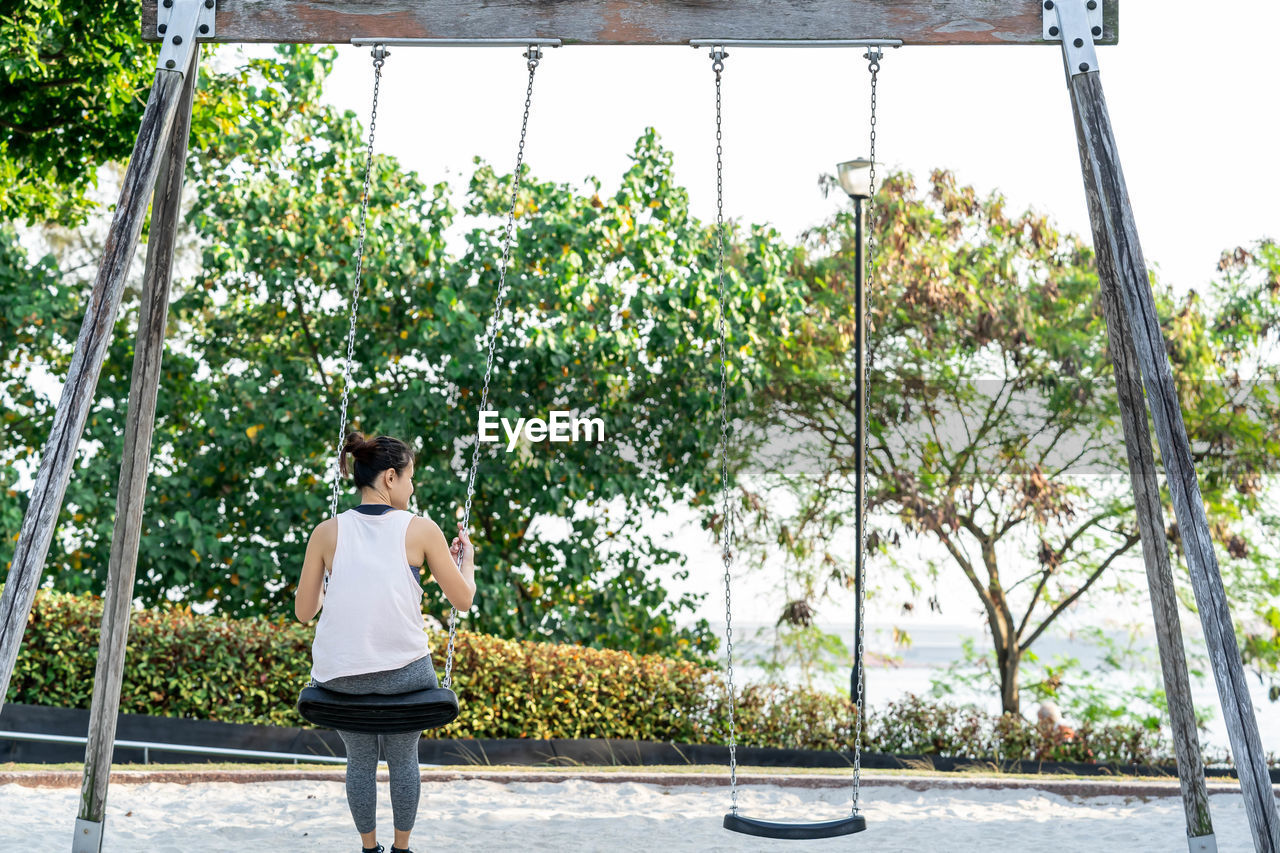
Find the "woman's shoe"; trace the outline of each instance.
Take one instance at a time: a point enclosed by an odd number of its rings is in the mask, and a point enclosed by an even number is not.
[[[362,853],[385,853],[384,847],[379,843],[376,848],[362,848]]]

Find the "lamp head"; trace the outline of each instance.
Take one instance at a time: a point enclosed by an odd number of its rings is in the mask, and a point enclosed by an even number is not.
[[[852,198],[870,198],[871,194],[870,179],[870,169],[872,161],[861,158],[839,163],[837,167],[839,183],[846,193]]]

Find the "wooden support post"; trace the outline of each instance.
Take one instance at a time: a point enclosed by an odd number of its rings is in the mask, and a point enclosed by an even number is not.
[[[199,44],[194,45],[172,131],[155,184],[148,244],[118,489],[117,504],[94,683],[74,853],[100,853],[102,831],[132,607],[133,592],[143,516],[168,309],[172,265],[181,198],[194,91],[198,74]],[[96,844],[80,845],[80,839],[96,840]]]
[[[107,238],[102,262],[93,288],[49,437],[43,448],[40,464],[0,602],[0,708],[4,701],[67,486],[121,300],[124,284],[154,185],[161,150],[167,144],[182,87],[183,75],[177,71],[158,70],[142,119],[139,135],[123,180],[119,199]]]
[[[1141,372],[1202,623],[1256,850],[1260,853],[1280,853],[1280,822],[1228,605],[1215,554],[1172,373],[1159,323],[1099,76],[1096,70],[1068,77],[1083,177],[1100,264],[1105,255],[1121,297],[1118,301]],[[1142,447],[1133,447],[1126,427],[1130,463]],[[1136,499],[1138,489],[1149,485],[1141,478],[1134,478]],[[1148,535],[1143,531],[1144,553]]]
[[[1107,239],[1095,231],[1094,239],[1102,302],[1119,398],[1121,418],[1158,646],[1191,853],[1212,853],[1216,848],[1181,631],[1178,605],[1166,539],[1163,514],[1138,361],[1119,295],[1119,273]],[[1096,193],[1088,193],[1092,223],[1105,221]]]

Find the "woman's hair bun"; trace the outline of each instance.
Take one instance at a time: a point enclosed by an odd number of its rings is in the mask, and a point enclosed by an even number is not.
[[[359,431],[352,431],[347,434],[340,455],[340,471],[345,477],[349,472],[347,465],[347,454],[360,458],[368,453],[372,448],[376,446],[375,442],[369,440]]]
[[[354,471],[355,484],[359,487],[371,485],[378,473],[392,468],[399,474],[409,465],[413,457],[411,449],[401,440],[392,436],[380,435],[368,439],[361,431],[353,430],[347,434],[340,453],[340,471],[343,477]],[[353,469],[347,466],[348,453],[355,459]]]

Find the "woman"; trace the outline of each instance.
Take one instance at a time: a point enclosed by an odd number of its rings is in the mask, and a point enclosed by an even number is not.
[[[1040,733],[1045,739],[1037,753],[1037,760],[1048,760],[1051,754],[1052,747],[1075,741],[1076,737],[1076,731],[1065,723],[1058,706],[1053,701],[1044,701],[1039,707],[1037,713],[1037,723]]]
[[[302,622],[310,621],[328,598],[314,636],[312,678],[325,689],[352,694],[392,694],[439,687],[430,654],[422,609],[421,566],[426,566],[453,606],[461,612],[471,608],[475,591],[473,549],[461,522],[451,546],[435,522],[406,510],[413,490],[414,459],[411,450],[402,440],[382,435],[367,440],[359,431],[348,434],[340,455],[340,474],[348,475],[347,454],[354,458],[354,480],[361,492],[361,504],[319,524],[310,536],[295,600],[295,614]],[[418,744],[421,732],[374,734],[338,730],[347,751],[346,790],[348,802],[365,853],[384,853],[376,838],[376,773],[380,745],[388,763],[395,835],[392,853],[407,853],[420,795]],[[328,591],[323,586],[325,573],[329,575]]]

